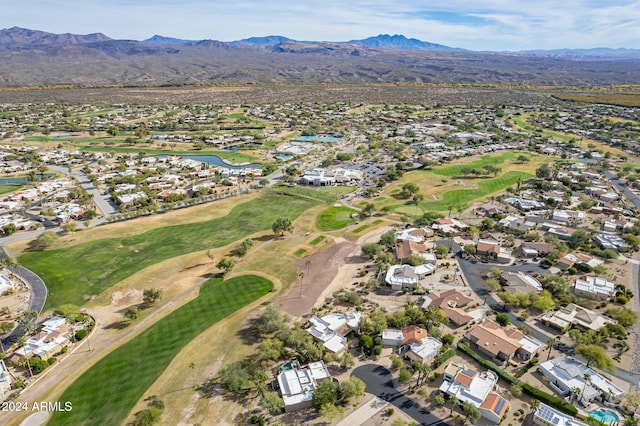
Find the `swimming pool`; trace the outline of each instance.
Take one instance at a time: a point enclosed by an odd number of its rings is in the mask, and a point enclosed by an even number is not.
[[[588,416],[597,420],[601,422],[609,424],[614,423],[619,421],[619,416],[615,412],[607,410],[602,410],[594,410],[588,413]]]
[[[292,363],[285,363],[282,368],[285,372],[286,371],[293,369],[293,367]]]

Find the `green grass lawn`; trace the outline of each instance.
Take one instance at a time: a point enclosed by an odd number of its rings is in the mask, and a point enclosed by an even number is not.
[[[16,191],[21,188],[22,188],[22,185],[18,184],[0,184],[0,194],[10,193],[11,192]]]
[[[465,168],[482,169],[482,167],[489,165],[495,166],[504,163],[506,159],[515,160],[520,155],[532,156],[521,153],[507,152],[499,155],[488,155],[480,157],[478,160],[465,164],[460,164],[434,168],[432,172],[436,174],[450,177],[462,175],[461,169]]]
[[[23,138],[22,141],[27,142],[48,142],[52,141],[52,139],[46,136],[27,136]]]
[[[165,227],[156,229],[127,238],[115,238],[99,240],[65,248],[40,252],[28,252],[19,257],[20,263],[40,276],[46,282],[49,292],[46,304],[46,309],[66,303],[81,305],[92,295],[98,295],[108,288],[139,271],[164,260],[188,253],[211,248],[224,246],[256,232],[270,229],[276,218],[286,216],[293,220],[301,213],[311,207],[317,205],[318,201],[308,198],[276,194],[269,194],[237,206],[226,216],[203,222]]]
[[[353,233],[359,233],[369,228],[371,226],[367,224],[364,224],[353,230]]]
[[[321,235],[313,239],[310,243],[310,245],[314,246],[318,244],[327,238],[323,235]]]
[[[300,257],[306,253],[308,251],[304,248],[300,248],[296,250],[293,255],[297,257]]]
[[[271,190],[272,192],[285,194],[296,195],[303,197],[307,197],[326,202],[335,202],[338,198],[335,194],[317,189],[312,187],[296,186],[283,185],[272,186]]]
[[[422,210],[433,211],[447,211],[451,206],[455,209],[460,208],[466,208],[468,203],[486,196],[503,190],[508,187],[516,184],[519,178],[523,181],[533,177],[530,173],[510,171],[496,178],[490,178],[476,182],[479,188],[475,189],[463,189],[453,190],[445,193],[441,200],[421,203],[418,205]],[[415,211],[415,206],[411,205],[408,212]]]
[[[54,412],[49,424],[55,425],[115,425],[122,424],[138,401],[163,372],[183,347],[200,334],[214,324],[244,306],[263,296],[273,289],[273,284],[268,280],[257,276],[248,275],[237,277],[224,281],[218,277],[203,283],[198,297],[155,323],[141,334],[108,354],[88,370],[66,389],[60,398],[73,404],[73,410],[68,412]]]
[[[357,189],[356,187],[346,186],[325,186],[327,187],[322,187],[318,189],[318,191],[328,193],[330,194],[341,195],[349,194],[353,192]]]
[[[355,222],[351,215],[358,212],[356,210],[343,206],[332,206],[325,210],[318,216],[316,226],[321,231],[328,231],[341,229]]]

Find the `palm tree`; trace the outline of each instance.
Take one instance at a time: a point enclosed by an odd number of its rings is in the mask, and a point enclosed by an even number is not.
[[[574,399],[581,396],[581,391],[579,387],[574,387],[572,388],[571,389],[572,397],[572,401],[576,400]]]
[[[449,401],[449,402],[451,406],[450,409],[451,407],[450,415],[452,415],[453,414],[453,410],[454,408],[459,402],[458,398],[455,396],[450,396]]]
[[[540,407],[540,401],[536,399],[532,399],[530,404],[531,412],[533,413],[537,412]]]
[[[302,297],[302,282],[305,275],[303,271],[300,271],[298,275],[298,276],[300,280],[300,297]]]
[[[556,347],[557,347],[558,343],[559,343],[557,338],[553,337],[552,337],[547,340],[548,349],[548,353],[547,362],[550,358],[551,350]]]

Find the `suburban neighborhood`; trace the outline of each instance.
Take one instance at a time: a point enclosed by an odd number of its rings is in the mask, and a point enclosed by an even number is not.
[[[252,277],[253,285],[267,281],[273,286],[256,300],[216,305],[221,313],[233,305],[226,330],[205,318],[193,336],[176,330],[176,347],[139,392],[122,416],[134,425],[148,417],[165,424],[212,424],[210,406],[228,423],[243,424],[419,424],[634,425],[639,407],[638,272],[640,260],[639,111],[636,107],[551,101],[541,105],[368,105],[343,102],[242,105],[42,104],[0,106],[0,220],[3,268],[0,272],[0,325],[1,329],[0,398],[13,404],[43,393],[55,377],[90,381],[75,373],[78,358],[93,366],[99,354],[116,357],[106,350],[113,341],[131,353],[157,343],[144,333],[165,333],[190,315],[174,316],[197,305],[208,284]],[[214,329],[222,338],[207,355],[189,345],[210,345]],[[179,381],[183,394],[174,396],[162,383]],[[174,356],[189,346],[189,353],[167,369]],[[104,264],[90,257],[99,252]],[[129,329],[136,337],[122,340]]]

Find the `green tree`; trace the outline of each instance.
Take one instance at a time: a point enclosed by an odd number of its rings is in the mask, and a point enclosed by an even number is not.
[[[30,249],[35,250],[43,250],[49,247],[57,241],[59,237],[54,231],[45,231],[36,238],[29,243]]]
[[[468,402],[463,402],[462,407],[462,411],[464,415],[471,424],[477,424],[481,417],[481,413],[479,409],[474,405]]]
[[[278,306],[272,305],[268,305],[263,313],[257,320],[256,325],[256,329],[259,334],[263,336],[272,334],[282,330],[286,327],[290,319]]]
[[[454,408],[459,402],[458,398],[455,396],[451,396],[449,397],[450,409],[451,407],[450,415],[452,415]]]
[[[234,261],[230,258],[226,257],[223,257],[216,265],[217,268],[223,270],[223,273],[227,273],[231,271],[235,265]]]
[[[530,408],[533,413],[537,412],[540,407],[540,401],[537,399],[532,399],[530,403]]]
[[[345,400],[353,397],[358,398],[364,395],[366,386],[364,382],[360,379],[352,376],[342,381],[341,386],[342,396]]]
[[[388,248],[392,248],[395,247],[397,241],[396,239],[395,232],[393,231],[388,231],[381,235],[380,241],[381,242],[379,243]]]
[[[258,358],[264,360],[277,360],[281,358],[283,354],[284,344],[281,340],[273,338],[275,339],[266,339],[261,342],[258,351]]]
[[[128,319],[131,320],[135,320],[141,317],[141,312],[139,308],[138,307],[134,305],[135,306],[131,306],[124,312],[124,316]]]
[[[284,409],[284,401],[277,392],[268,391],[263,393],[262,398],[260,404],[262,408],[266,410],[272,415],[278,415],[282,413]]]
[[[163,295],[163,291],[161,289],[155,288],[148,288],[150,289],[145,289],[143,292],[143,300],[146,305],[152,305],[156,303],[157,301],[161,300]]]
[[[405,367],[403,367],[402,369],[401,367],[399,374],[398,379],[401,383],[405,383],[411,380],[412,376],[412,372],[409,368]]]
[[[366,334],[362,334],[359,339],[359,346],[366,352],[364,353],[369,353],[374,344],[373,339],[370,335]]]
[[[3,233],[8,236],[9,235],[11,235],[16,232],[16,225],[13,223],[7,223],[2,229]]]
[[[340,383],[327,380],[323,380],[325,381],[320,382],[317,387],[314,391],[312,397],[312,407],[317,410],[319,410],[325,405],[330,405],[335,406],[336,402],[342,397],[341,391],[341,387]]]
[[[251,386],[251,376],[248,370],[242,366],[243,365],[237,361],[226,366],[221,369],[218,376],[220,384],[224,389],[233,393],[246,393]]]
[[[612,359],[608,355],[606,351],[602,346],[591,344],[580,344],[575,348],[576,353],[582,356],[587,362],[587,367],[594,365],[601,369],[613,372],[617,369]]]
[[[512,384],[510,388],[510,393],[516,398],[518,398],[523,395],[521,394],[523,393],[522,386],[518,383],[516,382]]]
[[[551,352],[553,348],[557,347],[558,343],[559,343],[558,339],[554,337],[550,337],[547,342],[548,347],[548,351],[547,362],[550,358]]]
[[[281,236],[286,232],[292,232],[293,228],[292,222],[289,218],[281,217],[276,219],[276,220],[272,225],[272,230],[276,235]]]
[[[510,322],[508,314],[500,312],[496,314],[496,322],[502,326],[503,327],[509,326]]]
[[[352,368],[355,364],[355,359],[351,353],[347,351],[345,351],[340,358],[339,362],[339,366],[343,369],[348,369]]]
[[[638,314],[634,311],[630,309],[623,307],[613,307],[608,309],[607,309],[606,313],[620,324],[626,328],[634,326],[638,321]]]
[[[382,248],[379,244],[373,243],[364,243],[361,247],[362,254],[370,258],[371,259],[373,259],[378,256],[382,253]]]
[[[567,242],[567,244],[570,248],[575,249],[581,247],[589,242],[590,236],[585,230],[579,229],[574,232],[570,237]]]
[[[108,134],[114,138],[118,136],[119,132],[119,128],[116,126],[112,126],[107,130],[107,134]]]

